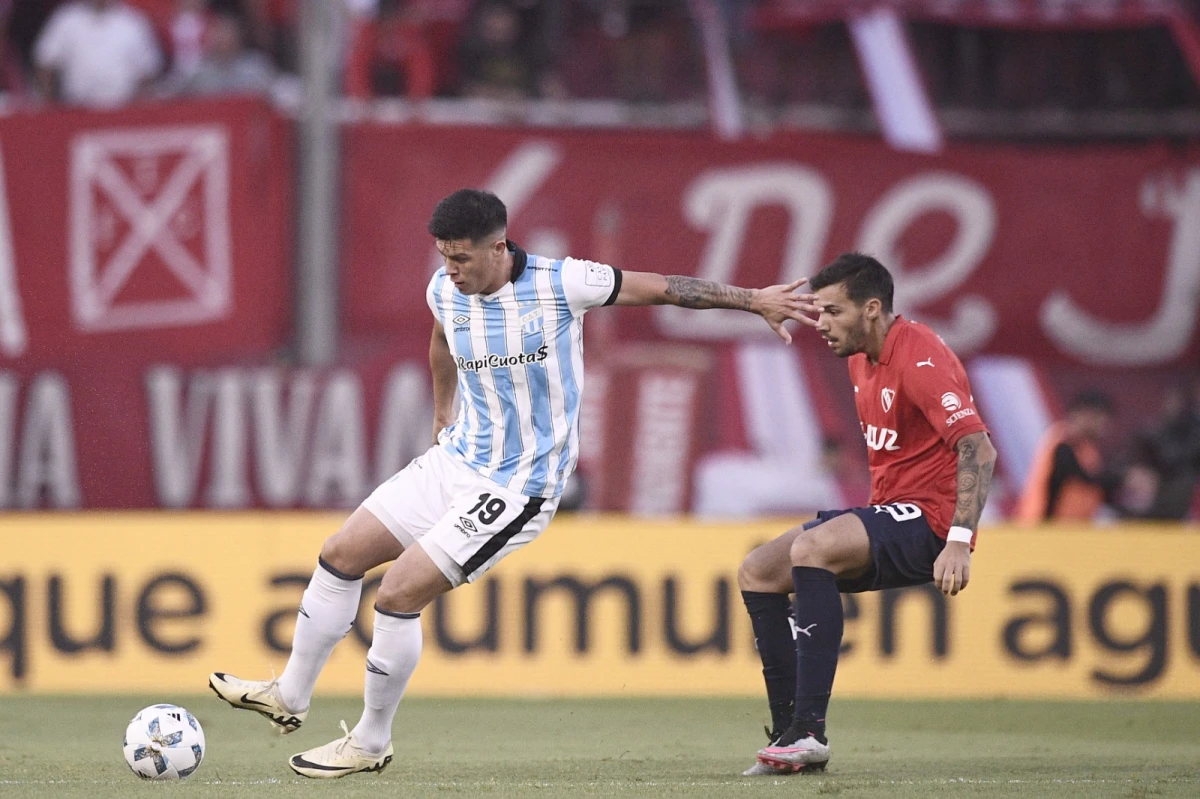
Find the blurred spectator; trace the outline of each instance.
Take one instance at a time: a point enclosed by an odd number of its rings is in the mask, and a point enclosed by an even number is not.
[[[479,97],[497,99],[518,99],[541,96],[562,96],[561,83],[546,61],[546,54],[533,31],[526,27],[516,7],[500,0],[484,0],[474,10],[466,25],[467,30],[460,46],[461,94],[466,97]]]
[[[61,7],[53,14],[36,42],[34,57],[38,72],[39,88],[44,98],[72,104],[103,108],[119,106],[138,96],[162,69],[162,56],[147,16],[119,0],[76,0]]]
[[[9,24],[13,10],[13,0],[0,0],[0,92],[7,94],[23,95],[25,91],[25,83],[21,68],[21,62],[18,50],[10,39],[9,32]]]
[[[1133,509],[1140,518],[1164,520],[1181,520],[1187,517],[1200,475],[1200,380],[1196,380],[1188,389],[1176,388],[1166,394],[1159,423],[1136,437],[1132,471],[1142,482],[1144,503]]]
[[[192,74],[173,75],[166,83],[166,92],[199,95],[265,93],[271,88],[274,72],[271,62],[263,53],[247,48],[246,32],[239,15],[229,12],[215,14],[208,27],[204,58]]]
[[[427,42],[424,26],[424,16],[420,7],[404,0],[380,0],[377,19],[360,24],[354,35],[346,76],[346,91],[348,95],[363,98],[377,96],[406,96],[412,99],[423,99],[434,95],[436,77],[433,53]]]
[[[181,79],[189,78],[198,70],[204,58],[204,45],[206,33],[210,23],[205,0],[176,0],[174,12],[169,22],[167,33],[168,48],[171,59],[171,73]]]
[[[1121,479],[1105,470],[1099,445],[1111,425],[1113,414],[1112,402],[1106,394],[1092,390],[1077,395],[1069,405],[1064,419],[1053,425],[1042,438],[1030,469],[1015,517],[1022,523],[1033,524],[1045,521],[1091,522],[1118,488]]]

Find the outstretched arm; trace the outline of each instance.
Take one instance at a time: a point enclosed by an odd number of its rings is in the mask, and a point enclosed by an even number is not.
[[[958,453],[957,476],[957,500],[952,526],[972,531],[976,530],[989,492],[997,454],[986,432],[976,432],[962,437],[955,446]],[[954,595],[965,587],[969,579],[971,551],[969,542],[948,541],[934,565],[934,584],[947,595]]]
[[[435,321],[431,339],[429,355],[432,379],[434,412],[433,427],[433,436],[435,444],[441,430],[451,425],[454,420],[454,401],[457,382],[457,367],[449,348],[442,325]]]
[[[762,316],[773,330],[788,344],[792,338],[782,324],[790,319],[814,327],[819,309],[815,304],[815,295],[794,293],[808,278],[802,278],[788,285],[776,285],[761,289],[750,289],[722,284],[697,278],[676,275],[666,276],[655,273],[623,271],[623,278],[616,304],[630,306],[661,305],[667,304],[694,309],[724,308],[747,311]]]

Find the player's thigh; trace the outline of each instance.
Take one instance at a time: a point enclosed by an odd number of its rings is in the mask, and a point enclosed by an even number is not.
[[[457,483],[462,480],[462,473],[467,467],[457,464],[441,447],[435,446],[410,462],[406,467],[378,486],[364,501],[360,509],[376,519],[399,546],[392,559],[413,546],[417,538],[426,533],[447,511]]]
[[[477,580],[504,557],[536,539],[546,528],[558,507],[558,498],[527,497],[498,485],[482,477],[459,484],[446,514],[419,539],[419,544],[454,586]]]
[[[822,520],[819,524],[805,529],[792,540],[790,551],[790,561],[792,566],[805,566],[824,569],[832,572],[840,578],[860,575],[872,566],[871,541],[863,522],[854,512],[843,512]]]
[[[784,533],[778,537],[753,549],[743,560],[738,569],[738,581],[740,590],[767,593],[791,593],[793,583],[791,573],[792,566],[790,553],[793,541],[804,532],[805,527],[796,527]]]
[[[321,558],[327,564],[349,578],[357,578],[376,566],[396,559],[404,551],[404,547],[379,519],[363,506],[359,506],[349,517],[336,534],[327,539],[322,547]]]

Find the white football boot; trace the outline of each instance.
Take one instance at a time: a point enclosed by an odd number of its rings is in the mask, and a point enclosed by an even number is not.
[[[823,733],[815,733],[791,727],[775,742],[759,751],[757,756],[759,764],[764,766],[794,772],[811,772],[824,770],[830,758],[831,749],[827,739]]]
[[[360,772],[381,772],[393,759],[394,750],[390,742],[381,753],[371,753],[362,748],[347,727],[343,720],[341,726],[344,733],[344,737],[326,744],[292,756],[289,761],[289,765],[294,772],[302,776],[317,779],[333,779]]]
[[[279,731],[282,736],[288,734],[299,728],[308,714],[308,709],[294,711],[286,707],[281,697],[277,681],[273,679],[269,681],[253,681],[243,680],[225,673],[215,672],[209,677],[209,686],[219,697],[235,708],[255,711],[268,719]]]

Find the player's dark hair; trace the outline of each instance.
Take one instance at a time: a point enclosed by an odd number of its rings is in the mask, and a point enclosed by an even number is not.
[[[1115,407],[1110,395],[1098,389],[1090,388],[1081,391],[1072,397],[1067,407],[1067,411],[1084,410],[1095,410],[1110,415],[1114,415]]]
[[[429,233],[436,239],[446,241],[467,239],[475,244],[504,229],[507,224],[507,210],[502,201],[492,192],[472,189],[460,189],[440,201],[435,208],[427,227]]]
[[[892,313],[894,286],[891,274],[879,261],[870,256],[855,252],[848,252],[840,255],[832,262],[819,271],[809,282],[809,287],[814,291],[840,283],[844,284],[849,299],[860,306],[869,299],[875,298],[879,299],[884,313]]]

